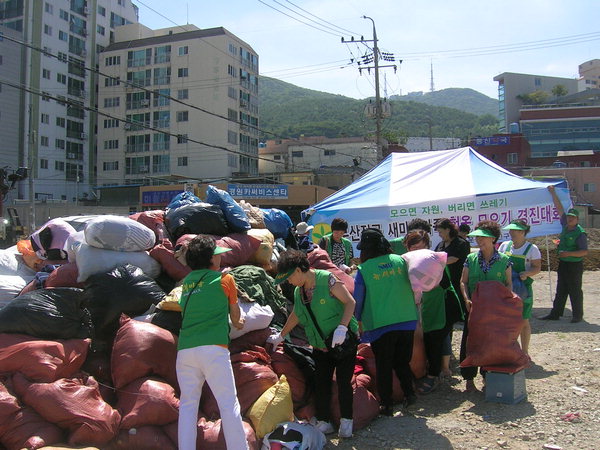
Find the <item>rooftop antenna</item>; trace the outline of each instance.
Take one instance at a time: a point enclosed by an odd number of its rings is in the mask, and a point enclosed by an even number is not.
[[[189,25],[189,3],[186,3],[186,24]]]
[[[435,90],[434,85],[433,68],[433,64],[431,59],[430,66],[431,79],[430,84],[430,92],[434,92]]]

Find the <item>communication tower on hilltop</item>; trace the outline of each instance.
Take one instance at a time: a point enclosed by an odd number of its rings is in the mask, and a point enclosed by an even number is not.
[[[430,65],[430,72],[431,76],[430,81],[430,92],[434,92],[435,90],[434,85],[433,68],[433,64],[431,60]]]

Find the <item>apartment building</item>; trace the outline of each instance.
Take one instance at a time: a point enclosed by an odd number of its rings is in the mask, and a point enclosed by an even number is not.
[[[34,48],[23,47],[19,82],[31,88],[35,93],[24,92],[18,109],[11,103],[0,102],[0,116],[15,115],[19,125],[13,129],[19,144],[12,150],[18,154],[17,159],[30,167],[30,175],[34,177],[33,197],[38,200],[59,200],[72,201],[92,195],[91,189],[95,184],[95,138],[96,114],[85,109],[95,107],[97,100],[96,91],[97,75],[85,69],[97,67],[98,55],[113,40],[116,27],[138,21],[138,8],[129,0],[0,0],[0,29],[8,28],[22,34],[22,40],[31,44]],[[5,40],[0,43],[0,55],[6,47],[16,43]],[[18,196],[29,199],[27,183]],[[50,97],[58,97],[58,101]]]
[[[579,89],[580,91],[592,89],[596,89],[600,88],[600,59],[592,59],[594,60],[587,61],[579,65]]]
[[[125,184],[153,184],[180,179],[211,181],[258,175],[258,56],[250,46],[223,28],[200,29],[192,25],[153,30],[139,24],[130,24],[117,29],[115,42],[104,50],[100,62],[100,71],[109,76],[100,81],[98,104],[101,112],[111,117],[100,115],[98,123],[98,186]]]

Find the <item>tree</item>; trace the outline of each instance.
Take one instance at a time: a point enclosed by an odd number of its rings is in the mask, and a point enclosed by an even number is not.
[[[565,86],[561,84],[557,84],[557,85],[553,87],[551,91],[554,96],[556,97],[560,97],[564,96],[568,94],[568,90]]]
[[[547,102],[549,95],[547,92],[541,90],[537,90],[533,92],[528,94],[521,94],[516,97],[521,100],[526,105],[537,105],[542,104]]]

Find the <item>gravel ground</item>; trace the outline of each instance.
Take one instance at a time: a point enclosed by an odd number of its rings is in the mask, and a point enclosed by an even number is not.
[[[565,316],[559,321],[540,321],[535,318],[547,314],[552,304],[547,273],[539,274],[534,285],[535,293],[530,351],[534,364],[526,370],[527,399],[519,404],[511,405],[487,402],[483,392],[464,393],[464,385],[454,361],[454,374],[429,395],[420,397],[414,410],[408,412],[396,405],[394,417],[379,417],[367,428],[357,431],[352,439],[330,439],[326,449],[491,449],[497,448],[516,449],[600,449],[600,301],[600,271],[585,271],[584,276],[584,298],[585,322],[571,325],[569,303]],[[461,331],[455,331],[453,340],[454,354],[458,355]],[[551,271],[551,287],[555,289],[556,273]],[[480,388],[483,380],[479,376],[475,381]]]

